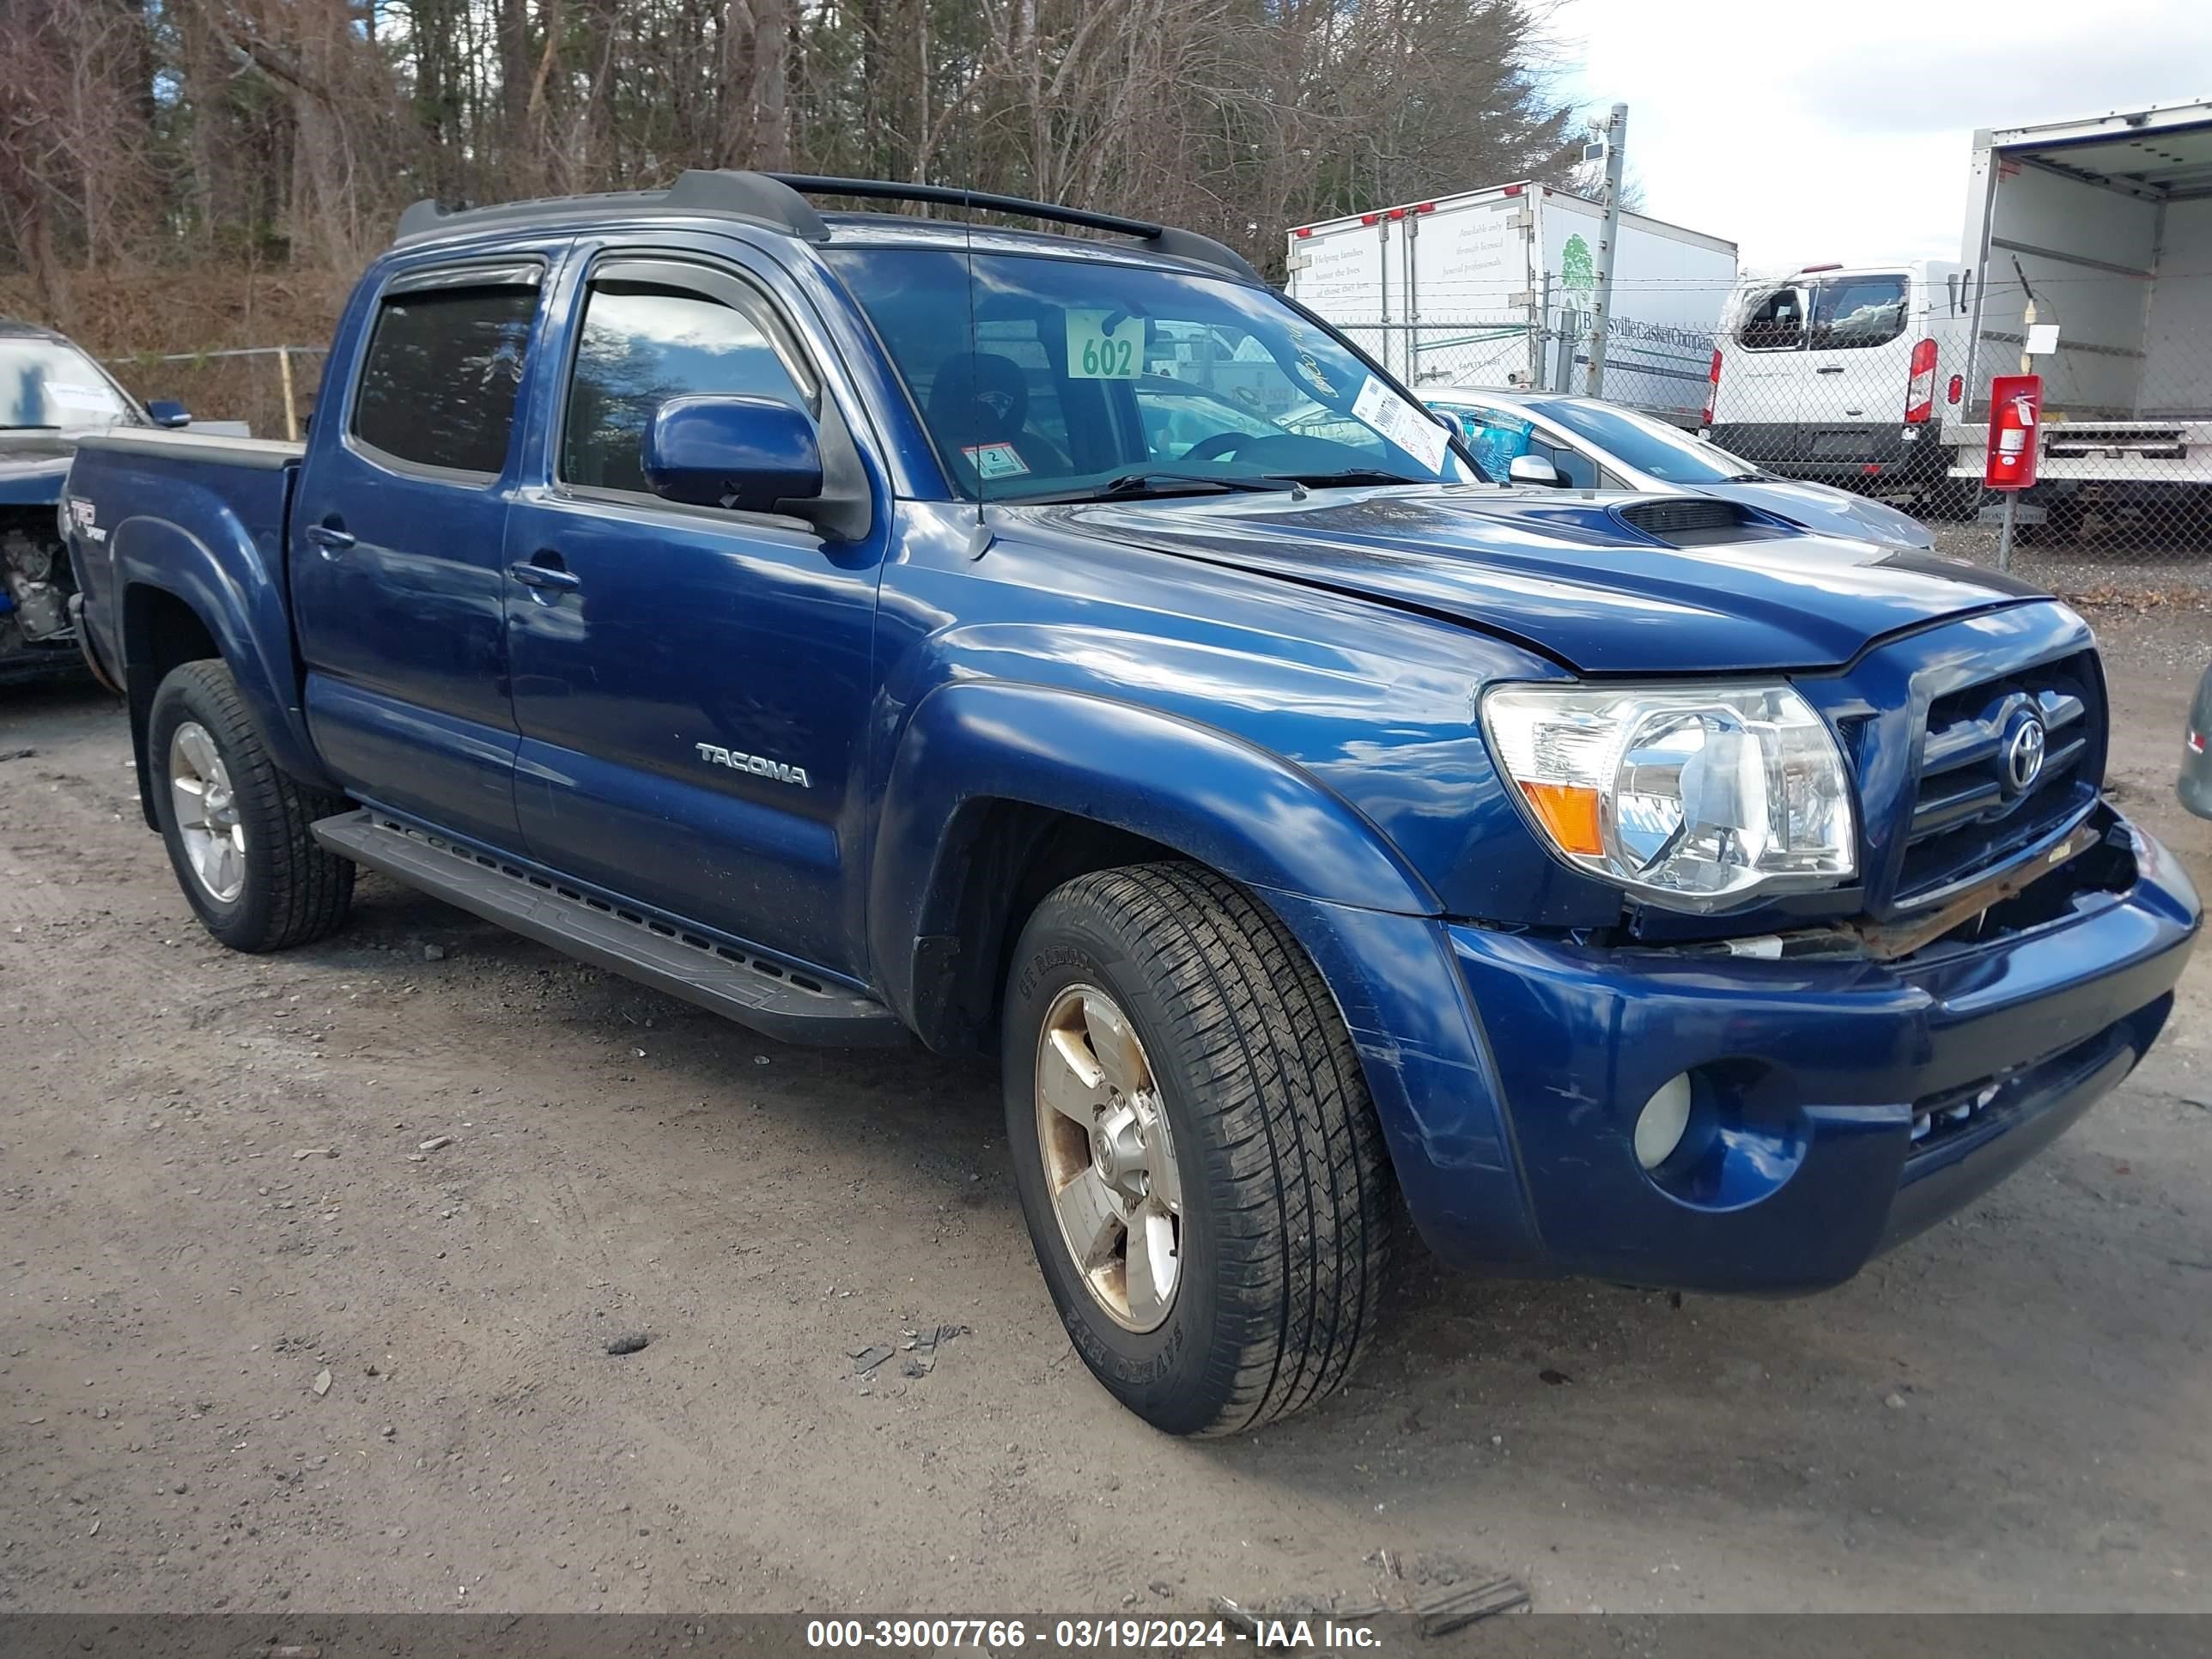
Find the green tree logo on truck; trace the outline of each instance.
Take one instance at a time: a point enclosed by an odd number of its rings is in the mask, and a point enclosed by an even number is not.
[[[1583,237],[1577,234],[1569,236],[1563,246],[1561,255],[1561,288],[1566,302],[1579,308],[1587,308],[1595,286],[1595,264],[1590,249]]]

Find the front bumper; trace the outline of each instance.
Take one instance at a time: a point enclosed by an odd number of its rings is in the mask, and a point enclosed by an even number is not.
[[[1656,949],[1601,949],[1530,934],[1434,923],[1448,975],[1419,987],[1403,961],[1392,994],[1346,1004],[1416,1225],[1439,1256],[1462,1266],[1707,1290],[1786,1293],[1828,1286],[1984,1192],[2045,1146],[2130,1072],[2160,1031],[2199,925],[2199,902],[2185,875],[2152,838],[2128,829],[2135,878],[2123,890],[2087,895],[2065,915],[1976,946],[1923,951],[1889,963],[1867,959],[1766,960]],[[1649,1175],[1632,1151],[1635,1116],[1662,1083],[1690,1073],[1698,1100],[1680,1151]],[[1460,1054],[1432,1002],[1392,1034],[1395,1007],[1449,996],[1470,1034]]]

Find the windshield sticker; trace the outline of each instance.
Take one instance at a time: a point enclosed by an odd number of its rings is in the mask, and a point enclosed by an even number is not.
[[[1133,380],[1141,374],[1146,343],[1146,319],[1120,311],[1070,309],[1065,313],[1067,377],[1076,380]]]
[[[1443,428],[1413,407],[1376,377],[1367,376],[1352,405],[1352,413],[1357,419],[1432,471],[1441,468],[1449,449],[1449,436]]]
[[[1028,474],[1031,471],[1012,444],[1003,442],[963,447],[963,452],[981,480],[988,481]]]
[[[97,384],[49,380],[43,383],[47,398],[57,404],[70,407],[104,410],[111,406],[112,400],[106,388]]]

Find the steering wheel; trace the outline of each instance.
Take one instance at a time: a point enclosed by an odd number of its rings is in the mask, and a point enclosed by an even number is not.
[[[1194,443],[1179,459],[1192,460],[1219,459],[1253,441],[1252,434],[1228,429],[1210,434]]]

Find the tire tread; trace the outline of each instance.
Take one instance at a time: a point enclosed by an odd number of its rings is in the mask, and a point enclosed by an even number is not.
[[[1096,908],[1169,983],[1179,1048],[1201,1071],[1190,1104],[1224,1154],[1229,1176],[1206,1195],[1223,1260],[1222,1331],[1197,1394],[1219,1402],[1212,1418],[1190,1431],[1211,1436],[1246,1431],[1301,1410],[1339,1389],[1353,1370],[1371,1333],[1388,1267],[1394,1212],[1387,1154],[1352,1038],[1318,969],[1280,921],[1236,883],[1194,864],[1160,863],[1100,872],[1067,883],[1047,902]]]

